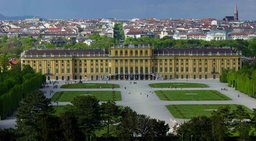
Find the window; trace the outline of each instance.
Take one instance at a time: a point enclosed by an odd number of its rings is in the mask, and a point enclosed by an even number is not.
[[[125,67],[125,73],[128,74],[128,67]]]
[[[118,74],[118,67],[115,68],[115,73]]]
[[[120,74],[123,74],[123,67],[120,67]]]
[[[143,71],[143,67],[140,67],[140,72],[142,75]]]
[[[133,73],[133,67],[130,68],[130,73]]]
[[[193,71],[194,72],[196,72],[196,68],[194,66]]]

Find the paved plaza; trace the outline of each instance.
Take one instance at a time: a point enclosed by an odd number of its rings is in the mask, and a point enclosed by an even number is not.
[[[228,87],[226,83],[220,83],[219,80],[183,80],[155,81],[157,80],[151,81],[130,81],[107,81],[110,83],[119,84],[120,88],[112,89],[117,91],[121,91],[122,97],[122,101],[118,101],[116,105],[128,106],[140,114],[144,114],[156,119],[163,120],[171,126],[175,123],[169,121],[176,120],[179,124],[185,121],[182,119],[176,119],[171,115],[165,105],[180,104],[236,104],[243,105],[251,109],[256,108],[256,100],[238,91],[233,88]],[[210,86],[207,88],[182,88],[182,90],[216,90],[220,92],[230,98],[232,100],[222,101],[162,101],[155,95],[154,91],[159,90],[181,90],[181,88],[152,88],[147,84],[156,83],[160,83],[163,82],[181,82],[200,83],[204,83]],[[53,97],[54,92],[61,91],[112,91],[111,87],[110,89],[63,89],[59,87],[64,83],[59,82],[58,88],[53,88],[52,84],[47,88],[42,89],[44,92],[46,97],[49,98]],[[8,118],[10,119],[0,121],[0,128],[6,128],[15,126],[15,117]],[[106,81],[89,81],[85,83],[106,83]],[[70,104],[70,102],[58,102],[59,106],[64,105]],[[220,90],[225,87],[228,90]],[[58,103],[51,103],[55,106]]]

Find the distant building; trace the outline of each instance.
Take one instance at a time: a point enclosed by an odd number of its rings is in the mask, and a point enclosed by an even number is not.
[[[228,22],[239,21],[239,15],[237,6],[236,4],[234,12],[234,16],[225,16],[223,19],[223,20]]]
[[[206,41],[219,40],[226,40],[227,36],[226,31],[220,30],[214,30],[209,32],[208,32],[206,36]]]

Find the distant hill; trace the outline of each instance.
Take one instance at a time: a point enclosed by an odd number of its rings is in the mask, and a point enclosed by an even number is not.
[[[24,20],[25,19],[32,18],[35,16],[4,16],[4,15],[0,13],[0,20]]]

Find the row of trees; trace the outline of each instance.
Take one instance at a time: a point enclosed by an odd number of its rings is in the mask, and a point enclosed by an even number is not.
[[[233,87],[238,90],[244,93],[250,95],[248,96],[256,97],[256,63],[249,64],[245,63],[244,63],[242,68],[238,71],[232,70],[223,70],[220,79],[221,82],[228,83],[229,86]]]
[[[99,102],[94,96],[85,96],[76,97],[72,103],[73,105],[66,108],[65,112],[58,116],[54,115],[54,109],[50,104],[50,100],[45,98],[45,97],[41,91],[35,91],[30,94],[21,102],[17,112],[17,129],[12,130],[11,132],[3,131],[1,132],[5,138],[13,138],[19,141],[73,141],[96,140],[96,131],[107,131],[103,134],[103,138],[106,138],[110,140],[132,140],[137,137],[140,140],[152,140],[156,138],[166,137],[169,129],[168,125],[161,121],[150,118],[144,115],[140,115],[127,107],[117,107],[114,102],[110,102],[99,104]],[[110,127],[112,130],[110,133]]]
[[[253,139],[255,137],[256,133],[256,110],[253,111],[253,113],[249,113],[246,109],[241,106],[237,106],[236,110],[231,108],[227,106],[228,107],[222,107],[216,111],[213,111],[212,115],[210,117],[202,116],[197,117],[193,118],[189,121],[183,124],[178,128],[177,133],[181,140],[188,141],[192,140],[199,141],[222,141],[227,140],[235,136],[237,136],[240,138],[237,140],[245,141],[249,141]]]
[[[126,38],[125,40],[123,28],[121,23],[116,23],[114,27],[114,39],[106,36],[101,36],[98,34],[93,34],[87,37],[95,41],[89,46],[84,43],[76,43],[75,37],[69,40],[62,38],[56,39],[62,41],[61,44],[57,43],[51,43],[43,42],[39,45],[40,38],[36,39],[31,37],[9,38],[6,36],[0,36],[0,53],[7,53],[13,55],[18,55],[24,50],[29,49],[34,47],[43,48],[41,47],[52,48],[60,47],[69,48],[82,48],[80,49],[89,48],[108,48],[116,44],[118,44],[124,41],[124,44],[136,44],[134,45],[143,44],[149,44],[156,48],[170,48],[168,47],[178,48],[183,47],[181,48],[202,47],[232,47],[240,51],[242,51],[243,55],[248,56],[255,56],[256,52],[256,39],[250,40],[232,40],[214,41],[192,40],[175,40],[168,37],[161,39],[148,37],[136,38]]]
[[[158,38],[143,37],[141,38],[126,38],[125,43],[126,44],[136,44],[134,45],[143,44],[149,44],[154,47],[157,48],[170,48],[168,47],[177,48],[182,48],[201,47],[231,47],[240,51],[242,51],[243,55],[248,56],[255,56],[256,54],[256,39],[250,40],[232,40],[214,41],[194,40],[176,40],[169,38],[158,39]]]
[[[18,107],[18,105],[22,98],[23,98],[29,93],[35,90],[40,88],[45,81],[45,77],[42,75],[34,72],[33,69],[29,66],[24,66],[24,70],[21,70],[20,66],[17,65],[16,67],[10,70],[6,71],[0,71],[0,115],[1,119],[5,119],[8,115],[12,114],[14,110]]]

